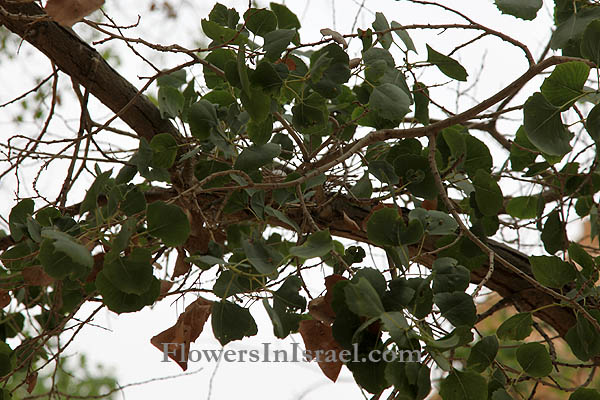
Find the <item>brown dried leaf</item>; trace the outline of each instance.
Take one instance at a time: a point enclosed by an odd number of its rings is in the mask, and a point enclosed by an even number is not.
[[[11,301],[11,298],[8,291],[6,290],[0,290],[0,308],[3,308],[9,305]]]
[[[332,328],[328,325],[326,325],[319,321],[313,320],[304,320],[300,322],[298,331],[301,335],[305,344],[305,349],[315,354],[318,350],[322,354],[324,354],[318,362],[319,367],[328,378],[334,382],[337,380],[343,364],[339,355],[342,350],[341,346],[334,339],[332,333]],[[329,360],[327,356],[333,353],[335,354],[335,361]]]
[[[349,61],[349,65],[350,69],[353,69],[359,66],[361,61],[361,58],[354,58]]]
[[[104,4],[104,0],[48,0],[45,7],[47,14],[53,18],[57,22],[63,26],[70,27],[75,23],[80,21],[84,17],[99,9]]]
[[[358,224],[353,220],[344,212],[343,213],[343,217],[344,221],[349,228],[358,231],[360,231],[360,228]]]
[[[320,29],[320,33],[324,36],[331,36],[334,41],[343,46],[344,50],[345,49],[349,46],[348,45],[346,41],[342,35],[338,32],[332,30],[328,28]]]
[[[169,291],[174,284],[175,283],[170,281],[164,280],[160,280],[160,292],[159,296],[157,300],[162,300]]]
[[[169,357],[174,361],[185,371],[187,367],[189,348],[190,343],[194,342],[201,333],[206,322],[210,314],[212,306],[212,302],[203,298],[199,298],[188,306],[185,310],[179,317],[175,325],[160,333],[151,339],[151,344],[162,352],[168,352]]]
[[[35,387],[37,383],[38,373],[36,372],[32,372],[26,377],[25,382],[27,383],[27,387],[26,389],[29,394],[31,394],[35,388]]]
[[[315,319],[321,322],[329,325],[333,323],[335,319],[335,313],[332,308],[330,303],[326,301],[325,297],[321,296],[310,301],[308,306],[308,310],[311,316]]]
[[[173,278],[187,274],[191,269],[191,264],[185,261],[186,256],[184,250],[180,248],[177,249],[178,254],[176,260],[174,270],[172,277]]]
[[[54,282],[53,278],[46,274],[42,267],[36,266],[25,267],[22,271],[22,274],[25,284],[29,286],[48,286]]]
[[[333,296],[333,288],[337,282],[341,281],[342,280],[346,280],[348,279],[338,274],[334,274],[325,278],[325,284],[327,291],[325,295],[325,300],[329,303],[331,303]]]
[[[325,278],[326,293],[325,295],[314,299],[310,301],[308,306],[309,312],[315,319],[326,324],[332,324],[335,319],[335,313],[331,306],[333,295],[333,288],[335,284],[341,280],[347,280],[346,278],[338,274],[334,274]]]

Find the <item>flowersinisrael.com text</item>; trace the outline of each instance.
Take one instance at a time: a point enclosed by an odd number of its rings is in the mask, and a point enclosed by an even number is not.
[[[377,362],[381,361],[390,362],[422,362],[423,356],[419,350],[373,350],[366,354],[358,352],[358,344],[353,344],[352,350],[318,350],[314,351],[302,349],[298,343],[292,343],[291,351],[280,349],[270,349],[271,344],[265,341],[260,349],[190,349],[186,352],[185,345],[181,343],[163,343],[163,357],[162,362],[170,361],[169,357],[176,358],[178,353],[182,363],[187,353],[187,362],[199,362],[203,361],[212,362],[222,361],[229,362],[307,362],[311,361],[324,362]]]

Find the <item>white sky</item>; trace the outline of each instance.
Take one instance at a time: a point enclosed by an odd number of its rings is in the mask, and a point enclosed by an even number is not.
[[[272,399],[321,399],[327,396],[350,399],[363,399],[347,369],[343,369],[338,382],[334,385],[321,373],[316,364],[298,363],[222,363],[215,372],[216,364],[190,363],[189,370],[204,369],[193,375],[131,387],[125,390],[123,398],[134,400],[164,398],[207,399],[212,376],[212,399],[251,398]],[[151,337],[174,324],[179,314],[192,299],[188,297],[186,302],[171,304],[171,300],[163,301],[140,312],[118,316],[108,311],[101,311],[94,320],[95,325],[84,328],[67,352],[73,354],[79,351],[86,353],[89,360],[114,368],[122,385],[181,373],[176,363],[161,363],[162,354],[149,343]],[[138,14],[142,15],[140,27],[126,34],[165,44],[176,43],[192,46],[200,31],[200,18],[206,18],[214,2],[184,1],[178,20],[166,20],[147,13],[149,1],[136,1],[136,7],[119,5],[113,0],[107,0],[107,10],[119,10],[110,14],[121,25],[135,24]],[[473,83],[484,59],[486,68],[480,75],[476,91],[469,93],[479,100],[486,98],[523,73],[527,67],[522,52],[495,38],[489,38],[461,50],[456,56],[469,71],[469,80],[461,89]],[[539,54],[550,34],[552,1],[547,1],[534,22],[526,22],[499,13],[491,0],[456,0],[443,3],[458,8],[477,21],[514,37],[529,45],[535,57]],[[301,36],[304,42],[320,39],[319,28],[331,28],[343,33],[349,33],[361,2],[353,0],[293,1],[285,2],[301,19],[302,27]],[[395,20],[404,25],[414,23],[447,23],[456,19],[434,7],[419,7],[404,1],[368,0],[358,18],[357,27],[365,29],[373,22],[375,10],[383,12],[389,21]],[[465,41],[474,37],[473,32],[456,32],[437,36],[438,32],[412,31],[411,35],[419,54],[410,53],[411,60],[426,60],[425,42],[443,54],[451,51],[459,39]],[[232,343],[226,348],[255,348],[265,341],[289,350],[291,341],[303,342],[299,335],[294,335],[282,344],[273,336],[271,323],[262,306],[258,304],[251,309],[259,327],[258,336]],[[148,76],[153,72],[138,59],[134,59],[124,45],[119,44],[122,64],[117,70],[135,84],[141,86],[138,76]],[[10,65],[3,62],[0,66],[0,87],[6,88],[0,95],[0,104],[29,89],[27,80],[20,82],[2,71]],[[464,96],[458,105],[454,103],[455,84],[433,90],[432,94],[451,110],[465,110],[474,101]],[[5,216],[14,204],[14,177],[0,182],[0,190],[5,200],[0,206],[0,213]],[[192,345],[193,349],[219,349],[221,345],[213,338],[209,320],[199,339]],[[47,173],[40,187],[51,192],[63,178],[65,172],[57,170]],[[14,133],[10,119],[0,114],[0,141]],[[164,55],[157,64],[160,68],[171,68],[179,62],[171,55]],[[321,279],[332,271],[322,270],[315,273],[309,283],[314,288],[322,287]],[[446,80],[438,72],[430,72],[422,78],[427,84]],[[24,75],[49,66],[46,62],[24,65]],[[220,1],[225,5],[237,7],[241,15],[245,11],[246,1]],[[358,56],[359,41],[355,39],[350,48],[350,58]],[[85,38],[88,26],[80,24],[74,28]],[[504,152],[493,151],[496,163],[504,161]],[[144,54],[157,58],[141,46],[137,48]],[[84,307],[82,316],[91,311],[93,307]],[[529,89],[539,87],[540,78]],[[516,127],[504,124],[511,133]],[[514,113],[514,118],[520,118],[522,113]],[[102,17],[97,14],[91,18],[97,20]],[[79,200],[75,195],[70,202]],[[25,60],[16,58],[22,65]],[[77,109],[73,117],[77,120]]]

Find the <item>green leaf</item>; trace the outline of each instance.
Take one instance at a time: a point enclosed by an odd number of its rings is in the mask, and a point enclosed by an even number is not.
[[[420,219],[425,231],[430,235],[445,235],[454,234],[458,228],[458,224],[450,214],[436,210],[426,210],[422,208],[416,208],[409,212],[409,219]]]
[[[14,353],[15,354],[9,345],[3,341],[0,341],[0,376],[5,376],[14,371],[16,364],[16,357],[14,357]],[[11,400],[8,390],[5,395],[2,391],[2,399]]]
[[[385,278],[382,273],[378,270],[374,268],[361,268],[356,271],[350,282],[357,282],[360,278],[364,278],[368,280],[371,285],[377,292],[379,296],[383,296],[387,288],[387,284]]]
[[[311,63],[310,76],[311,87],[318,93],[327,98],[334,98],[341,94],[342,90],[341,84],[345,83],[350,79],[351,73],[349,66],[349,56],[341,47],[334,43],[332,43],[313,53],[310,58]]]
[[[50,239],[54,240],[53,245],[56,250],[65,254],[70,257],[72,261],[89,269],[93,266],[93,259],[88,249],[75,241],[75,238],[63,232],[47,229],[41,232],[41,236],[46,239]]]
[[[582,62],[567,62],[557,66],[551,74],[544,81],[541,87],[541,92],[548,102],[564,111],[572,106],[575,101],[582,96],[584,85],[588,77],[591,68],[586,64]]]
[[[218,122],[215,108],[213,104],[206,100],[202,99],[191,105],[188,112],[188,116],[191,133],[195,137],[200,140],[206,140],[210,135],[211,128],[215,127]]]
[[[370,198],[372,194],[373,189],[371,181],[368,173],[364,173],[362,177],[357,181],[355,185],[350,188],[350,192],[357,198],[361,199],[362,198]]]
[[[301,25],[299,21],[297,16],[285,6],[277,3],[271,2],[269,6],[275,14],[277,18],[278,26],[281,29],[300,29]]]
[[[578,243],[572,242],[568,249],[569,258],[581,266],[583,275],[584,274],[588,279],[596,269],[595,263],[593,257],[582,248]]]
[[[415,105],[415,119],[420,122],[424,125],[429,125],[429,110],[428,106],[430,101],[428,88],[424,83],[416,82],[413,87],[413,93]]]
[[[46,273],[56,279],[62,279],[69,277],[74,280],[85,278],[90,271],[93,264],[93,259],[89,251],[84,247],[76,243],[70,239],[64,239],[54,240],[47,237],[41,244],[38,258]],[[59,243],[60,249],[55,246]]]
[[[235,9],[229,9],[225,6],[217,2],[209,14],[209,20],[217,23],[223,26],[227,26],[231,28],[235,28],[239,20],[239,15]]]
[[[396,311],[391,312],[385,312],[381,314],[381,321],[383,324],[383,329],[389,333],[391,338],[397,343],[401,343],[405,336],[405,333],[409,330],[409,326],[407,321],[402,312]]]
[[[498,389],[494,391],[493,392],[490,399],[491,400],[514,400],[513,397],[509,395],[507,391],[503,389]]]
[[[537,150],[533,144],[529,140],[523,126],[522,126],[517,130],[515,139],[511,145],[510,154],[510,159],[512,168],[517,171],[521,171],[532,163],[534,163],[537,156]],[[532,151],[524,150],[528,149]]]
[[[270,114],[267,118],[260,122],[257,122],[253,120],[250,121],[247,126],[247,132],[248,136],[252,142],[256,145],[263,145],[267,143],[271,137],[273,128],[273,119]]]
[[[152,253],[147,249],[135,247],[127,257],[105,257],[103,270],[104,275],[112,284],[116,288],[120,291],[129,294],[141,295],[150,289],[154,280],[152,262]]]
[[[283,256],[271,246],[266,243],[262,238],[258,240],[245,240],[242,242],[242,246],[250,264],[261,274],[268,275],[275,272]]]
[[[434,302],[438,307],[443,317],[444,317],[455,326],[473,326],[477,319],[476,310],[472,297],[463,292],[457,291],[453,292],[448,292],[438,293],[434,295]]]
[[[517,361],[526,373],[533,377],[540,378],[546,376],[552,372],[552,362],[549,353],[545,346],[539,343],[525,343],[518,348],[516,352]]]
[[[564,126],[561,117],[559,108],[549,103],[541,93],[537,92],[532,95],[524,104],[524,128],[528,139],[536,148],[545,153],[558,156],[565,154],[571,150],[570,142],[572,135]]]
[[[160,86],[158,93],[158,104],[162,119],[163,118],[174,118],[180,115],[183,109],[184,103],[184,97],[182,93],[177,89],[173,87],[169,86]]]
[[[255,87],[251,87],[247,95],[245,91],[240,95],[240,99],[245,109],[253,120],[259,122],[267,118],[270,114],[271,100],[271,96],[265,93],[261,88]]]
[[[468,75],[464,67],[455,60],[438,52],[433,49],[428,45],[426,45],[428,53],[428,57],[427,61],[437,66],[442,73],[451,78],[460,81],[466,81]]]
[[[214,335],[223,346],[232,341],[241,339],[246,336],[250,337],[257,334],[257,327],[253,318],[248,309],[240,307],[236,304],[223,300],[222,302],[213,302],[211,314],[212,326]]]
[[[592,61],[597,65],[600,65],[600,19],[596,19],[588,24],[583,34],[583,38],[581,42],[580,49],[582,56]]]
[[[238,44],[247,42],[247,37],[239,34],[237,30],[225,27],[216,22],[204,19],[201,19],[201,25],[203,30],[207,37],[213,39],[216,43],[221,44],[227,43],[230,44]]]
[[[372,24],[374,31],[379,32],[388,31],[388,32],[384,33],[378,33],[378,38],[380,43],[384,49],[389,49],[393,41],[391,34],[389,30],[390,28],[389,24],[384,14],[380,12],[376,12],[375,16],[375,20]]]
[[[153,150],[153,158],[152,163],[154,167],[165,168],[170,168],[175,161],[177,153],[177,144],[173,136],[167,133],[163,133],[154,136],[149,144]]]
[[[87,191],[83,201],[80,206],[79,213],[82,214],[88,211],[94,211],[97,207],[97,199],[100,194],[106,192],[106,187],[109,182],[112,170],[110,170],[105,172],[98,174],[94,182]]]
[[[265,35],[264,40],[265,43],[263,47],[266,53],[265,56],[268,60],[275,61],[280,57],[282,52],[286,49],[297,33],[295,29],[279,29],[268,33]]]
[[[590,135],[594,142],[599,143],[600,141],[600,104],[596,104],[589,113],[587,117],[585,125],[586,129]]]
[[[327,111],[325,100],[319,93],[313,93],[300,101],[296,101],[296,105],[292,106],[292,112],[293,116],[292,121],[294,126],[303,133],[319,132],[326,125],[328,112]]]
[[[393,31],[403,42],[406,46],[407,47],[407,51],[412,51],[416,53],[417,53],[416,49],[413,42],[408,33],[406,30],[402,29],[402,25],[395,21],[392,21],[390,25],[394,29]]]
[[[118,313],[131,312],[135,312],[140,310],[146,306],[153,304],[160,294],[160,281],[154,277],[148,290],[141,295],[124,293],[114,286],[112,282],[106,277],[104,271],[100,271],[97,276],[95,281],[96,287],[102,296],[104,304],[112,311]]]
[[[166,86],[170,86],[176,88],[180,87],[186,83],[186,72],[184,69],[180,69],[169,74],[159,76],[157,79],[157,84],[159,87]]]
[[[478,208],[484,216],[496,216],[503,206],[503,202],[504,198],[501,190],[497,182],[492,178],[490,174],[481,169],[480,168],[472,179],[475,190],[475,198]]]
[[[480,140],[470,135],[466,135],[465,139],[467,156],[463,167],[469,176],[474,176],[479,168],[487,172],[491,171],[493,163],[489,148]]]
[[[401,157],[397,157],[394,161],[394,169],[397,175],[402,178],[402,183],[406,185],[408,190],[415,196],[431,200],[435,199],[438,194],[438,189],[436,184],[427,158],[423,156],[410,154],[406,154]]]
[[[494,0],[497,7],[502,13],[507,14],[526,20],[532,20],[536,18],[537,13],[543,4],[543,0]]]
[[[587,388],[578,388],[577,390],[570,395],[569,400],[600,400],[600,392],[597,391],[599,390]]]
[[[269,206],[265,206],[265,212],[269,215],[276,218],[282,222],[293,228],[296,232],[301,233],[301,230],[297,223],[289,218],[282,212]]]
[[[35,218],[39,222],[41,226],[48,227],[53,225],[54,221],[62,216],[61,212],[57,209],[53,207],[47,207],[37,211]],[[9,227],[10,225],[10,215],[9,217]]]
[[[27,231],[26,225],[27,223],[27,218],[33,214],[34,208],[34,201],[31,199],[23,199],[14,206],[11,210],[9,217],[9,226],[11,235],[13,239],[17,242],[21,240]]]
[[[497,335],[500,339],[507,340],[522,340],[526,338],[531,334],[533,321],[531,312],[524,312],[512,316],[500,325],[497,330]]]
[[[236,101],[235,97],[229,91],[225,90],[212,90],[204,95],[201,99],[220,106],[225,106],[225,107],[230,105]],[[189,111],[189,106],[188,109]]]
[[[258,170],[259,168],[272,162],[274,158],[280,154],[281,150],[281,146],[273,143],[266,143],[266,144],[244,148],[236,160],[234,165],[234,169],[238,169],[247,172]]]
[[[583,361],[587,361],[600,354],[600,338],[591,322],[586,317],[581,314],[577,314],[576,324],[570,328],[565,336],[565,339],[574,355],[579,359]],[[600,320],[598,310],[590,310],[590,312],[596,320]]]
[[[508,214],[515,218],[527,219],[528,218],[535,218],[537,214],[537,208],[538,198],[531,196],[521,196],[510,199],[506,207],[506,210]]]
[[[230,170],[231,166],[227,164],[217,161],[211,160],[201,160],[196,163],[194,170],[195,177],[200,181],[202,181],[209,176],[215,173]],[[230,181],[230,177],[227,175],[223,176],[218,176],[211,179],[207,182],[202,185],[205,188],[219,187],[223,186]]]
[[[488,396],[487,383],[484,377],[474,372],[453,370],[442,382],[440,388],[440,396],[445,400],[487,400]]]
[[[394,246],[399,245],[398,227],[400,216],[395,208],[389,207],[385,207],[374,212],[369,218],[367,222],[367,235],[370,241],[379,246]]]
[[[401,120],[410,110],[411,99],[401,88],[390,83],[386,83],[374,88],[369,99],[369,107],[377,113],[380,117],[391,120]]]
[[[554,209],[548,216],[541,233],[541,239],[547,252],[552,254],[565,249],[568,247],[568,240],[566,236],[565,223],[561,221],[559,211]]]
[[[483,338],[472,347],[467,362],[467,366],[475,371],[480,373],[493,363],[499,348],[499,344],[496,336],[488,336]]]
[[[243,17],[246,24],[246,28],[255,34],[259,36],[264,36],[268,33],[276,29],[278,20],[274,12],[271,11],[264,8],[260,9],[254,8],[250,8],[244,13]]]
[[[369,282],[366,278],[360,278],[357,282],[353,282],[344,286],[344,291],[346,303],[352,312],[360,316],[370,317],[375,318],[381,316],[384,312],[384,308],[378,293]]]
[[[299,294],[299,292],[302,287],[302,281],[299,277],[291,275],[293,276],[288,276],[279,289],[273,293],[274,301],[274,306],[276,309],[283,308],[303,311],[306,307],[306,299]]]
[[[289,251],[291,255],[307,259],[309,258],[322,257],[328,254],[333,248],[333,242],[328,228],[311,234],[308,238],[302,245],[291,247]]]
[[[571,12],[569,18],[560,23],[552,36],[551,45],[551,49],[560,49],[565,48],[569,45],[569,41],[576,41],[582,38],[585,30],[590,23],[596,19],[600,18],[600,10],[596,7],[578,7],[577,12]]]
[[[559,289],[563,287],[566,284],[574,280],[576,275],[574,267],[570,263],[566,262],[555,256],[531,256],[529,259],[532,269],[533,274],[537,281],[546,286]]]
[[[161,201],[157,201],[147,205],[147,218],[148,232],[153,236],[162,240],[165,245],[174,247],[185,243],[190,233],[190,224],[188,218],[181,208],[175,205],[168,204]]]
[[[455,259],[447,257],[438,257],[433,263],[432,267],[433,273],[433,289],[434,293],[446,292],[463,291],[463,292],[468,288],[470,281],[470,272],[466,267],[459,265]]]

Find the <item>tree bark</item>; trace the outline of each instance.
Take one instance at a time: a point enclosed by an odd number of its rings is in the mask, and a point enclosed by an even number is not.
[[[149,140],[156,134],[165,132],[178,136],[178,132],[170,121],[162,119],[159,111],[149,99],[109,65],[97,51],[71,31],[48,19],[43,9],[33,2],[27,2],[0,0],[0,23],[42,52],[62,71],[70,76],[90,91],[95,97],[123,120],[136,134]]]

